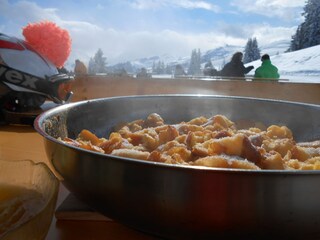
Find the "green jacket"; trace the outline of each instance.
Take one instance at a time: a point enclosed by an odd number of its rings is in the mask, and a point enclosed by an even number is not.
[[[254,78],[265,78],[278,79],[280,76],[278,72],[278,68],[273,65],[272,64],[270,60],[264,60],[261,65],[261,66],[256,69],[255,72]]]

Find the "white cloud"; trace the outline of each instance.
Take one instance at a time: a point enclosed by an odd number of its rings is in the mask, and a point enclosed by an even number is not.
[[[283,27],[271,27],[271,26],[267,24],[262,24],[264,25],[255,26],[251,26],[252,36],[257,38],[259,45],[264,45],[269,44],[276,41],[285,40],[290,40],[290,37],[295,33],[296,29],[296,27],[287,27],[289,28]]]
[[[22,22],[27,22],[29,21],[43,19],[54,20],[58,19],[56,13],[57,9],[53,8],[43,8],[39,7],[36,3],[32,2],[24,1],[20,1],[15,3],[11,5],[7,0],[0,0],[0,15],[5,18],[11,19],[11,21]]]
[[[260,1],[255,1],[260,5],[268,4],[271,5],[285,8],[296,7],[301,7],[305,5],[306,0],[258,0]]]
[[[100,47],[103,51],[109,64],[145,57],[167,54],[184,57],[191,54],[192,49],[200,48],[202,52],[218,47],[226,45],[226,44],[244,46],[250,37],[256,37],[258,41],[258,46],[289,38],[293,33],[296,28],[272,27],[265,24],[263,25],[254,25],[246,26],[247,31],[242,33],[240,37],[225,34],[224,30],[222,31],[215,31],[199,34],[187,34],[169,30],[165,30],[158,32],[150,32],[146,31],[134,32],[127,32],[117,31],[113,29],[109,29],[105,30],[97,27],[83,25],[81,29],[76,28],[70,29],[73,39],[73,59],[80,58],[88,61]],[[76,32],[74,29],[78,29]]]
[[[58,22],[60,18],[58,17],[57,13],[57,9],[51,8],[41,8],[35,2],[22,1],[11,4],[6,0],[0,0],[0,16],[5,19],[9,19],[0,30],[8,34],[14,34],[21,38],[22,27],[23,27],[30,23],[43,20],[47,20],[55,22]]]
[[[300,19],[301,9],[305,4],[305,0],[233,0],[230,5],[237,7],[240,11],[258,14],[265,16],[271,17],[277,17],[289,21]]]
[[[275,28],[267,24],[259,25],[242,26],[228,25],[221,23],[212,30],[205,33],[187,33],[165,29],[157,32],[141,31],[134,31],[134,29],[130,32],[104,27],[93,23],[82,21],[69,21],[59,16],[59,12],[55,9],[42,8],[34,3],[24,1],[13,4],[9,4],[7,0],[0,0],[0,13],[2,17],[8,19],[6,23],[0,25],[1,31],[8,34],[21,34],[21,27],[23,27],[29,22],[37,22],[44,19],[56,22],[57,25],[69,31],[72,39],[72,49],[71,54],[68,60],[68,66],[72,66],[75,59],[80,59],[88,63],[90,57],[93,57],[97,50],[101,48],[107,58],[108,64],[113,64],[119,62],[158,55],[168,54],[175,56],[185,57],[191,54],[192,49],[200,48],[202,52],[227,44],[244,46],[249,37],[257,37],[259,45],[282,39],[288,39],[293,33],[294,29],[281,27]],[[190,2],[192,1],[173,1],[173,4]],[[10,16],[15,16],[17,13],[17,19]]]
[[[134,8],[141,9],[155,9],[163,7],[179,7],[187,9],[203,9],[211,11],[217,12],[221,9],[218,6],[205,1],[193,0],[136,0],[131,4]]]

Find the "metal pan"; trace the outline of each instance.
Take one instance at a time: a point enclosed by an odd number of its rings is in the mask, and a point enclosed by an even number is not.
[[[277,124],[285,125],[291,129],[297,141],[309,141],[320,139],[320,106],[307,104],[259,99],[234,97],[186,95],[160,95],[158,96],[136,96],[99,99],[75,103],[57,107],[42,114],[35,120],[34,127],[44,138],[47,155],[55,169],[63,178],[63,184],[80,199],[96,210],[115,220],[139,230],[165,238],[178,239],[226,238],[243,237],[256,239],[285,237],[284,238],[320,239],[320,171],[243,170],[215,169],[187,166],[179,166],[124,158],[92,152],[64,144],[55,138],[68,136],[74,139],[82,129],[88,129],[101,137],[109,134],[117,124],[142,118],[153,112],[160,114],[167,123],[183,122],[202,115],[209,117],[216,114],[223,114],[234,121],[260,122],[266,125]]]

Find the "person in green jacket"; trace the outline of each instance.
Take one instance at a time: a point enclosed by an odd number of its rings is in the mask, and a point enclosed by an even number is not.
[[[280,76],[278,72],[278,68],[274,66],[271,62],[270,57],[268,54],[264,54],[261,58],[262,63],[261,66],[256,69],[255,72],[254,78],[257,79],[257,78],[270,79],[279,79]]]

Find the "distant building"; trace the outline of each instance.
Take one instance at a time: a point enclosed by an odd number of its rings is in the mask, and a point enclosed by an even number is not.
[[[137,73],[136,77],[139,78],[151,78],[151,74],[148,73],[146,68],[141,68],[139,72]]]
[[[182,76],[186,75],[186,73],[183,67],[181,67],[183,66],[179,64],[177,65],[176,65],[174,73],[175,78],[177,76]]]

